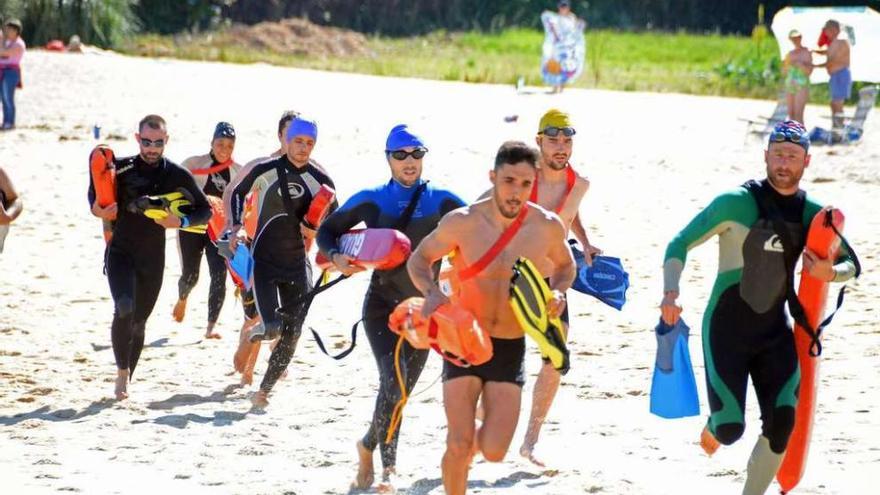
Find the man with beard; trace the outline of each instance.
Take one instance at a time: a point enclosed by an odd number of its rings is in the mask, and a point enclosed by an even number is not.
[[[245,197],[252,193],[256,210],[255,231],[250,249],[254,260],[253,277],[253,291],[261,323],[251,328],[249,335],[251,341],[281,339],[272,352],[268,369],[257,392],[252,400],[256,408],[267,407],[269,394],[290,363],[300,336],[305,316],[301,310],[305,301],[304,297],[312,287],[311,266],[306,257],[306,239],[314,238],[316,232],[307,226],[303,220],[313,199],[324,184],[335,189],[333,181],[317,167],[311,157],[318,135],[318,123],[299,115],[291,121],[286,132],[287,154],[260,162],[244,173],[230,194],[230,209],[227,214],[232,227],[230,235],[230,248],[234,251],[245,233],[242,229]],[[275,312],[278,307],[296,305],[297,321],[281,320]],[[334,199],[331,211],[338,206]]]
[[[531,192],[530,201],[558,214],[566,229],[566,237],[571,232],[582,245],[588,264],[593,255],[600,254],[601,250],[590,244],[579,214],[580,205],[590,186],[589,180],[578,174],[570,163],[573,149],[573,138],[576,133],[569,115],[557,109],[551,109],[541,118],[535,140],[541,153],[536,182]],[[543,466],[533,455],[540,431],[560,384],[561,376],[545,356],[535,384],[531,412],[520,454],[538,465]],[[569,316],[567,307],[561,316],[565,329],[565,334],[569,336]]]
[[[117,401],[128,397],[127,386],[143,348],[146,322],[153,309],[163,281],[165,245],[165,229],[175,229],[205,225],[211,217],[211,210],[206,198],[188,171],[164,158],[163,152],[168,140],[165,120],[157,115],[149,115],[140,121],[136,135],[140,150],[139,155],[115,160],[117,202],[102,208],[96,201],[94,185],[90,180],[88,195],[92,213],[103,220],[113,221],[113,233],[106,250],[105,267],[115,308],[111,335],[117,370],[115,393]],[[191,200],[191,204],[183,207],[186,214],[181,217],[166,210],[167,216],[154,220],[146,216],[136,204],[141,197],[168,194],[183,190]]]
[[[661,305],[662,319],[671,326],[679,319],[681,308],[676,303],[679,293],[679,283],[688,251],[717,235],[719,239],[719,270],[703,321],[703,344],[709,401],[711,413],[702,436],[702,447],[711,455],[720,444],[729,445],[740,439],[745,427],[744,414],[748,379],[751,375],[761,412],[762,432],[748,462],[744,495],[764,494],[779,469],[793,428],[800,381],[800,374],[794,338],[785,313],[786,296],[796,263],[786,261],[784,244],[773,227],[773,218],[780,214],[798,255],[804,248],[808,229],[813,218],[822,208],[821,204],[798,187],[801,179],[810,162],[808,133],[800,123],[789,120],[777,125],[770,135],[765,157],[767,176],[753,193],[744,186],[718,196],[691,221],[668,245],[664,265],[664,295]],[[810,275],[820,280],[842,282],[855,275],[855,267],[848,253],[843,249],[837,260],[824,260],[808,250],[803,252],[803,265]],[[765,198],[768,205],[775,204],[776,213],[765,211],[754,195]],[[789,260],[797,260],[797,254],[790,253]]]
[[[511,308],[509,296],[514,264],[522,257],[529,259],[544,276],[548,276],[552,295],[547,304],[547,312],[550,318],[558,317],[565,308],[565,292],[575,278],[575,264],[565,238],[565,227],[556,215],[527,201],[536,178],[537,151],[520,142],[506,142],[498,151],[490,178],[493,185],[491,197],[445,215],[437,228],[421,242],[409,259],[408,270],[414,285],[426,297],[422,312],[426,317],[442,304],[458,304],[473,315],[479,325],[491,337],[493,357],[483,364],[463,368],[444,360],[443,377],[443,398],[447,421],[447,443],[441,466],[444,487],[448,495],[460,495],[466,492],[469,467],[474,454],[481,453],[488,462],[501,462],[505,456],[514,434],[520,411],[521,391],[525,381],[524,370],[525,339],[524,330]],[[435,280],[434,263],[453,251],[452,264],[458,280],[458,292],[451,303]],[[480,428],[475,425],[477,404],[481,397],[484,411]]]
[[[385,142],[385,152],[392,178],[383,185],[363,190],[355,194],[341,207],[325,220],[318,232],[317,241],[319,247],[343,274],[351,274],[358,268],[350,264],[350,258],[340,252],[339,237],[353,227],[363,222],[367,228],[392,228],[402,231],[415,247],[435,228],[444,215],[464,205],[463,201],[451,191],[435,186],[422,178],[423,160],[428,151],[424,141],[404,124],[392,128]],[[401,301],[420,294],[411,281],[404,265],[393,269],[374,272],[365,297],[362,314],[365,330],[379,370],[379,388],[371,423],[366,434],[357,442],[359,469],[355,484],[357,489],[368,489],[374,482],[373,451],[379,446],[383,468],[382,478],[377,490],[381,493],[394,492],[399,427],[394,431],[390,442],[385,442],[395,407],[401,396],[395,373],[395,348],[398,338],[388,327],[389,315]],[[408,395],[418,380],[428,356],[428,350],[418,350],[405,343],[401,349],[399,365]]]

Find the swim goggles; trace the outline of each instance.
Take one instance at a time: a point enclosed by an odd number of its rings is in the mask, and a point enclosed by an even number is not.
[[[769,142],[773,143],[790,142],[800,146],[807,150],[810,145],[810,139],[806,129],[799,125],[795,124],[788,124],[784,123],[776,126],[769,136]]]
[[[409,156],[411,156],[415,159],[422,159],[425,155],[427,153],[427,149],[421,148],[417,148],[412,151],[408,152],[404,150],[393,150],[395,151],[385,150],[389,155],[396,160],[403,161]]]
[[[571,137],[576,134],[575,128],[569,127],[563,127],[547,126],[538,134],[542,134],[551,137],[557,137],[560,133],[567,137]]]

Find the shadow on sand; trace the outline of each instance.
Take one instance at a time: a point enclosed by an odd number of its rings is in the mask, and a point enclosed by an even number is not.
[[[71,408],[59,409],[52,411],[48,405],[27,413],[22,413],[11,416],[0,416],[0,425],[5,426],[12,426],[24,421],[31,419],[56,422],[63,421],[74,421],[98,414],[104,410],[113,406],[116,402],[114,399],[107,398],[94,402],[85,408],[78,411]]]

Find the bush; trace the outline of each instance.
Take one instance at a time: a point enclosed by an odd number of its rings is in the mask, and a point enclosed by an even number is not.
[[[116,46],[138,30],[137,20],[132,10],[133,0],[0,0],[0,12],[5,18],[18,17],[23,21],[23,38],[31,45],[42,45],[52,39],[68,40],[71,35],[77,34],[82,42],[108,48]]]

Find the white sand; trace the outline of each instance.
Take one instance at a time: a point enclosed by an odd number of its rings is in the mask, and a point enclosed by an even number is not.
[[[579,123],[574,163],[594,184],[581,210],[595,244],[624,259],[633,283],[624,312],[615,311],[586,296],[572,294],[574,370],[566,376],[537,452],[550,463],[542,470],[515,456],[523,432],[534,378],[530,377],[519,430],[506,463],[476,463],[471,474],[471,493],[739,494],[747,457],[761,428],[754,397],[750,392],[744,440],[708,459],[695,443],[705,418],[665,421],[648,414],[648,396],[655,349],[653,333],[661,287],[660,268],[666,243],[712,196],[763,173],[761,142],[745,138],[745,125],[736,119],[770,113],[769,102],[687,96],[571,90],[560,96],[517,96],[511,87],[358,76],[269,67],[140,59],[109,55],[76,56],[31,52],[25,64],[25,90],[18,93],[20,129],[0,135],[0,160],[22,191],[26,211],[11,230],[0,266],[0,492],[10,494],[65,491],[85,493],[346,493],[356,468],[354,441],[363,435],[372,410],[377,373],[365,338],[351,357],[340,363],[325,358],[305,334],[286,380],[279,383],[265,414],[249,413],[251,389],[238,389],[231,363],[241,317],[238,303],[229,294],[219,326],[223,341],[203,341],[207,269],[192,297],[186,322],[177,325],[170,317],[180,267],[170,233],[164,287],[147,329],[147,346],[126,403],[109,401],[115,369],[109,340],[112,305],[104,276],[99,222],[88,213],[86,164],[93,123],[128,139],[110,142],[120,156],[136,152],[132,134],[137,120],[149,112],[166,116],[172,138],[167,154],[176,161],[205,152],[216,120],[229,120],[237,127],[239,162],[275,150],[275,126],[282,109],[295,108],[318,118],[321,130],[315,157],[330,170],[344,199],[360,188],[388,180],[382,150],[387,130],[405,121],[429,139],[426,177],[473,199],[488,186],[487,172],[497,147],[506,139],[530,140],[540,114],[553,105],[569,110]],[[816,150],[803,186],[848,213],[846,228],[868,272],[852,287],[845,306],[826,335],[818,413],[808,471],[797,493],[863,494],[876,492],[867,483],[880,461],[878,373],[880,368],[876,305],[878,290],[874,251],[879,248],[880,116],[873,112],[861,146]],[[438,383],[409,404],[398,459],[402,485],[409,494],[441,494],[439,464],[446,435]],[[308,322],[339,341],[357,316],[367,276],[346,282],[316,302]],[[696,332],[716,268],[716,250],[711,243],[694,252],[683,278],[684,315]],[[700,339],[690,340],[704,412],[706,407]],[[433,356],[417,389],[425,388],[439,375],[440,360]],[[806,110],[810,123],[827,125],[825,107]],[[538,356],[529,354],[528,372],[538,371]],[[505,124],[503,116],[519,114],[519,123]]]

